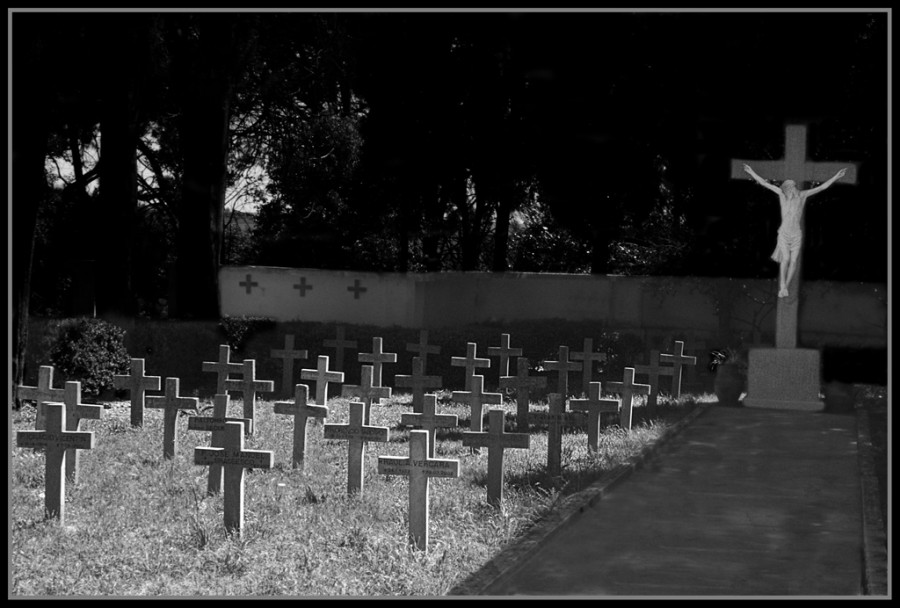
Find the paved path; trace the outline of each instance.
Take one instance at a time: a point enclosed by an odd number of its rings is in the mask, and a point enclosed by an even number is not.
[[[493,596],[530,595],[557,596],[857,596],[862,593],[862,514],[855,416],[847,415],[711,406],[656,452],[643,466],[568,522],[477,594]]]

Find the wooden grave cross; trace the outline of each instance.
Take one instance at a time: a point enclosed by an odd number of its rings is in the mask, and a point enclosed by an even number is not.
[[[52,388],[54,368],[51,366],[40,366],[39,370],[37,386],[33,387],[20,385],[18,388],[18,399],[35,400],[36,413],[35,430],[43,430],[46,428],[46,418],[43,403],[48,402],[61,402],[64,398],[64,389],[60,388],[56,389]]]
[[[163,455],[164,459],[173,459],[177,451],[177,437],[176,426],[178,410],[197,410],[199,403],[199,399],[194,397],[179,397],[179,378],[167,377],[165,381],[165,394],[161,396],[146,396],[146,408],[164,409],[164,428]]]
[[[502,404],[502,394],[498,393],[483,393],[483,386],[484,377],[480,375],[474,375],[473,379],[471,391],[453,391],[451,397],[454,402],[459,402],[469,404],[471,408],[470,425],[470,429],[475,432],[481,432],[483,428],[484,406],[488,404]]]
[[[549,409],[548,416],[548,453],[547,468],[548,474],[555,477],[561,474],[562,435],[566,420],[566,401],[564,396],[559,393],[548,393],[548,400]]]
[[[66,476],[64,472],[67,454],[79,450],[95,448],[94,432],[69,431],[64,429],[64,412],[65,406],[61,403],[45,402],[46,420],[46,430],[18,431],[16,437],[18,447],[45,450],[45,488],[44,492],[45,516],[49,518],[58,518],[60,526],[65,524],[65,486]]]
[[[435,394],[424,394],[423,412],[403,413],[401,416],[401,424],[407,426],[416,427],[424,430],[429,433],[429,458],[433,458],[436,444],[436,428],[451,428],[458,425],[458,416],[447,414],[440,415],[436,414],[436,408],[437,398]]]
[[[274,463],[274,453],[270,451],[244,449],[244,424],[237,422],[225,422],[224,447],[196,447],[194,453],[194,464],[199,465],[221,465],[224,469],[224,525],[227,533],[241,536],[244,517],[244,483],[245,469],[250,468],[271,469]]]
[[[391,388],[373,384],[374,365],[363,365],[361,371],[361,385],[343,385],[341,388],[341,397],[355,397],[363,402],[365,407],[364,418],[364,424],[369,424],[370,420],[371,408],[373,402],[379,404],[382,399],[390,399],[392,392]]]
[[[654,408],[657,404],[657,399],[659,392],[659,377],[665,375],[670,376],[674,376],[674,368],[670,366],[662,366],[660,363],[660,351],[651,349],[649,365],[634,365],[635,374],[647,375],[650,387],[650,391],[647,402],[648,408]]]
[[[308,423],[309,418],[326,418],[328,414],[328,406],[308,404],[308,395],[309,389],[307,385],[296,384],[293,402],[275,402],[274,409],[275,414],[290,415],[294,416],[292,465],[293,469],[304,469]]]
[[[620,426],[626,430],[631,430],[633,401],[634,396],[639,394],[648,395],[650,392],[650,385],[644,384],[634,384],[635,369],[632,367],[625,367],[623,374],[623,382],[607,382],[606,387],[609,392],[619,394],[622,400],[620,411]]]
[[[422,329],[419,333],[419,343],[406,343],[406,349],[408,352],[412,352],[416,354],[421,358],[423,367],[423,374],[427,367],[427,356],[430,354],[440,354],[441,350],[441,346],[431,345],[428,344],[428,330]]]
[[[559,346],[559,361],[543,361],[544,368],[551,371],[558,371],[558,378],[557,391],[565,398],[569,395],[568,380],[568,373],[571,371],[577,371],[582,369],[582,365],[569,360],[569,350],[568,346]]]
[[[543,376],[529,376],[529,360],[524,357],[517,357],[517,376],[503,376],[500,380],[500,388],[516,388],[517,416],[517,431],[522,432],[528,432],[529,428],[528,418],[530,405],[531,391],[546,387],[547,378]]]
[[[476,354],[477,348],[476,343],[470,342],[467,345],[467,355],[464,357],[451,356],[451,366],[465,368],[465,380],[464,389],[468,391],[472,390],[472,383],[476,368],[490,368],[490,359],[484,358],[477,358]]]
[[[242,366],[242,379],[226,380],[225,385],[226,391],[234,391],[242,393],[243,408],[243,417],[255,420],[255,412],[256,396],[257,392],[274,392],[274,381],[268,380],[257,380],[255,377],[255,359],[244,359]],[[253,433],[253,425],[248,425],[245,429],[248,435]]]
[[[350,401],[349,406],[350,421],[346,424],[333,424],[325,423],[324,428],[324,438],[331,440],[347,440],[349,444],[348,451],[348,494],[357,494],[362,495],[364,488],[364,469],[365,447],[367,442],[389,442],[389,428],[366,425],[363,421],[364,404],[359,401]]]
[[[217,374],[216,394],[226,394],[225,382],[229,379],[229,374],[239,374],[243,371],[243,367],[242,363],[230,361],[230,346],[226,345],[219,345],[219,359],[215,362],[202,362],[202,371],[207,372],[212,372]]]
[[[587,434],[589,451],[597,451],[599,447],[599,439],[602,413],[617,413],[619,409],[619,401],[615,399],[601,399],[601,382],[592,382],[589,387],[589,392],[587,398],[581,399],[570,399],[569,404],[570,409],[574,411],[588,412]]]
[[[213,401],[213,416],[192,416],[188,418],[188,429],[191,430],[211,432],[210,447],[225,448],[225,431],[227,422],[239,422],[251,428],[254,420],[247,418],[238,418],[228,417],[227,413],[230,405],[230,396],[226,394],[215,394]],[[216,495],[221,491],[223,480],[224,471],[221,464],[211,464],[208,479],[207,494]],[[245,434],[251,432],[245,429]]]
[[[81,383],[77,381],[66,381],[63,400],[65,408],[64,412],[66,429],[68,431],[75,432],[80,430],[81,419],[91,419],[96,420],[101,419],[104,409],[101,405],[81,404]],[[76,449],[67,451],[65,467],[66,471],[66,477],[74,483],[78,483],[80,454]]]
[[[395,387],[412,388],[412,401],[413,413],[419,414],[423,413],[424,397],[427,390],[432,389],[440,389],[443,383],[441,376],[424,376],[424,370],[425,366],[424,357],[414,357],[412,364],[412,375],[395,375]]]
[[[752,166],[755,172],[764,179],[777,181],[779,185],[786,179],[794,180],[798,189],[805,189],[808,182],[825,182],[842,168],[846,168],[846,173],[839,183],[856,184],[857,163],[845,162],[821,162],[807,160],[807,126],[799,124],[787,124],[785,128],[784,158],[779,160],[755,160],[733,159],[731,163],[731,179],[752,179],[743,169],[744,163]],[[797,348],[797,338],[799,300],[798,296],[802,265],[802,248],[796,260],[795,272],[787,288],[789,293],[787,297],[777,299],[776,314],[776,348]],[[803,218],[801,217],[801,229],[803,226]]]
[[[335,365],[335,370],[339,371],[343,371],[344,365],[344,350],[357,348],[357,340],[345,340],[345,330],[344,326],[338,325],[336,328],[336,335],[335,339],[327,339],[323,342],[323,346],[327,348],[336,348]]]
[[[362,363],[371,363],[373,368],[373,386],[379,387],[383,386],[382,381],[382,365],[385,363],[397,363],[397,353],[384,353],[382,350],[382,337],[373,337],[373,351],[370,353],[358,353],[358,361]]]
[[[528,449],[530,445],[530,435],[526,433],[505,433],[505,412],[501,409],[490,409],[489,415],[488,431],[479,433],[473,432],[463,432],[462,445],[472,447],[487,447],[488,454],[487,503],[499,508],[502,504],[504,477],[504,449],[511,448]]]
[[[113,380],[115,389],[130,391],[131,407],[130,411],[131,425],[135,427],[142,426],[145,403],[145,390],[151,390],[156,391],[161,390],[161,376],[145,376],[145,359],[131,358],[131,375],[114,375]]]
[[[294,361],[300,360],[304,360],[308,358],[308,350],[304,349],[295,349],[295,335],[286,333],[284,347],[281,349],[271,349],[270,354],[270,358],[278,358],[282,359],[283,370],[281,387],[281,394],[284,396],[290,396],[293,385]]]
[[[582,361],[582,393],[588,396],[590,389],[590,385],[592,381],[593,365],[593,361],[602,362],[607,360],[607,354],[604,352],[593,352],[593,338],[584,338],[583,346],[583,350],[570,353],[572,360],[578,360]]]
[[[317,405],[327,405],[327,394],[328,384],[332,382],[337,383],[343,383],[344,379],[343,372],[329,370],[329,357],[324,355],[318,355],[317,369],[301,369],[301,380],[312,380],[316,382],[316,396],[315,401]]]
[[[682,366],[696,366],[697,362],[697,358],[693,356],[684,355],[684,341],[675,341],[674,354],[660,354],[660,361],[664,363],[673,363],[673,370],[672,393],[676,398],[680,397],[681,391]]]
[[[410,454],[408,458],[382,456],[378,457],[378,473],[386,475],[401,475],[409,477],[409,538],[412,545],[418,550],[427,552],[428,542],[429,496],[429,481],[431,477],[455,478],[459,476],[459,460],[429,458],[428,432],[423,430],[410,430],[409,446]]]
[[[510,348],[510,334],[505,333],[501,335],[501,343],[499,347],[489,347],[487,350],[489,357],[494,356],[499,357],[499,377],[509,376],[509,356],[521,357],[524,351],[520,348]]]

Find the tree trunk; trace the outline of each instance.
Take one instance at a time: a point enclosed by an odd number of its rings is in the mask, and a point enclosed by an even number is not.
[[[509,269],[507,259],[508,253],[510,215],[514,206],[511,197],[513,192],[509,191],[501,196],[498,205],[495,226],[492,272],[505,272]]]
[[[610,258],[609,251],[611,240],[609,231],[602,228],[595,228],[593,231],[593,240],[591,258],[591,274],[606,274],[609,270],[609,262]]]

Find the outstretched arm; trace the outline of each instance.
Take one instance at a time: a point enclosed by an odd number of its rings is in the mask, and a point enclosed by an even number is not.
[[[830,186],[836,181],[845,175],[847,169],[841,168],[835,175],[825,182],[818,186],[814,188],[801,192],[801,195],[806,196],[810,196],[824,190]]]
[[[745,164],[743,166],[744,171],[750,175],[756,182],[765,187],[780,195],[782,193],[780,188],[771,184],[765,180],[755,173],[749,165]]]

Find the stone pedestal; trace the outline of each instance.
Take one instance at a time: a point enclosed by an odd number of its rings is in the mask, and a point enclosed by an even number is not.
[[[820,398],[821,377],[820,372],[820,351],[812,349],[780,348],[759,348],[749,350],[748,365],[747,394],[742,403],[746,407],[811,411],[822,411],[825,405]]]

